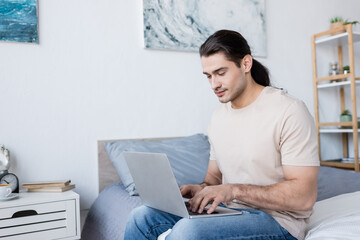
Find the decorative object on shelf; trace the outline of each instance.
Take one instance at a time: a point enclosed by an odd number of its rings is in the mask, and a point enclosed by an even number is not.
[[[38,34],[38,27],[37,4],[37,0],[2,0],[0,6],[0,41],[9,41],[39,43]]]
[[[338,28],[344,25],[344,21],[342,17],[334,17],[330,19],[330,29]],[[330,35],[334,35],[345,32],[345,30],[341,30],[336,32],[335,32]]]
[[[340,117],[340,121],[343,122],[351,122],[352,120],[352,116],[349,110],[345,110],[341,113]]]
[[[330,65],[329,73],[330,77],[332,75],[337,75],[339,73],[338,68],[338,63],[336,62],[330,62],[329,66]]]
[[[343,65],[343,73],[346,74],[350,73],[350,66],[349,65],[345,65],[344,67]]]
[[[336,62],[330,62],[329,67],[330,65],[329,72],[329,76],[331,76],[338,75],[339,74],[338,63]],[[342,80],[332,80],[330,81],[331,83],[335,82],[339,82]]]
[[[355,25],[360,22],[356,21],[353,21],[345,20],[341,17],[337,16],[330,19],[330,29],[338,28],[342,26],[350,24],[353,25]],[[346,30],[345,29],[333,33],[330,35],[335,35],[337,34],[346,32]]]
[[[10,151],[3,146],[5,145],[1,145],[0,148],[0,184],[10,184],[11,186],[12,193],[19,193],[19,182],[18,178],[15,174],[7,172],[10,166]]]

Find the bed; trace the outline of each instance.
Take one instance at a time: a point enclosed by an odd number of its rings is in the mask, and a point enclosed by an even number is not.
[[[207,137],[201,134],[197,134],[189,137],[148,139],[118,140],[105,140],[98,141],[99,190],[99,195],[90,209],[82,231],[82,239],[89,240],[106,240],[123,239],[127,219],[131,210],[142,204],[131,178],[126,170],[127,166],[122,165],[124,161],[121,157],[121,151],[132,151],[165,152],[168,156],[176,178],[179,185],[201,182],[205,176],[204,169],[208,160],[209,148]],[[314,208],[314,212],[310,219],[307,229],[306,240],[334,239],[347,239],[351,240],[360,239],[360,173],[327,167],[320,167],[318,183],[318,197]],[[196,158],[197,162],[192,172],[186,174],[182,171],[184,164],[188,164]]]

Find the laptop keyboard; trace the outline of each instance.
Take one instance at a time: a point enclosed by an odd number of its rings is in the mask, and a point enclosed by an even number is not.
[[[209,214],[207,212],[207,210],[203,210],[203,212],[201,213],[196,212],[192,212],[190,208],[190,204],[187,202],[185,202],[185,204],[187,208],[189,215],[193,215],[191,216],[198,215],[205,215]],[[213,214],[217,214],[219,213],[215,211],[210,214],[210,215]]]

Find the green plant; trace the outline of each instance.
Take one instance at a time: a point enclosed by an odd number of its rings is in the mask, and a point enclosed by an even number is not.
[[[352,120],[352,116],[349,110],[344,110],[340,116],[340,122],[351,122]]]
[[[336,16],[337,17],[333,17],[330,19],[330,23],[344,22],[343,23],[343,25],[347,25],[350,24],[354,25],[360,22],[358,21],[351,21],[347,19],[348,20],[344,20],[342,17]]]
[[[344,72],[345,70],[349,71],[350,70],[350,66],[346,65],[344,66],[343,67]]]
[[[330,21],[332,23],[340,22],[344,22],[343,18],[341,17],[336,16],[336,17],[331,18]]]
[[[351,22],[347,20],[342,24],[344,25],[353,24],[351,25],[355,25],[360,22],[358,21],[351,21]]]
[[[346,109],[346,110],[343,111],[341,115],[341,116],[350,115],[351,115],[350,111]]]

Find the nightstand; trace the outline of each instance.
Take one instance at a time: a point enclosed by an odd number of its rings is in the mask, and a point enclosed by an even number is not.
[[[19,194],[19,198],[0,202],[0,239],[5,240],[27,240],[32,239],[40,240],[61,239],[65,240],[76,239],[80,239],[80,218],[79,195],[72,191],[68,191],[60,193],[47,193],[23,192]]]

